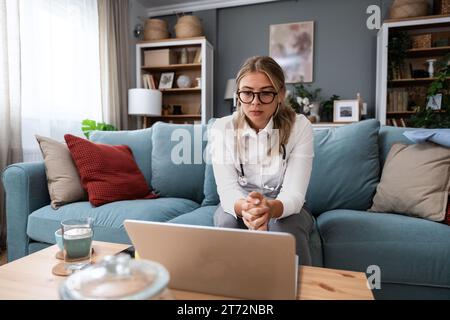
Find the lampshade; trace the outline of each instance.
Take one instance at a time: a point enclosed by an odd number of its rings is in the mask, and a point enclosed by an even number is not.
[[[161,116],[162,102],[162,94],[159,90],[135,88],[136,89],[129,89],[128,96],[128,114],[133,115],[140,115]]]
[[[224,98],[226,100],[235,98],[234,97],[234,96],[236,89],[236,80],[234,79],[230,79],[226,81],[228,82],[227,83]]]

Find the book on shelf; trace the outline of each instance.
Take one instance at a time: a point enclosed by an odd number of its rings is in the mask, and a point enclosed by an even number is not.
[[[394,118],[392,118],[391,121],[393,126],[398,127],[398,124],[396,119]]]
[[[402,118],[400,118],[400,122],[402,127],[407,127],[405,120]]]
[[[197,48],[196,51],[195,56],[193,62],[194,63],[201,63],[201,48]]]
[[[144,74],[143,77],[143,84],[145,89],[156,89],[156,86],[153,75],[149,74]]]

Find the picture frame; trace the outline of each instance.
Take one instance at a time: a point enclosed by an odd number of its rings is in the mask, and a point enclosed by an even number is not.
[[[334,100],[333,117],[333,122],[356,122],[360,120],[361,111],[360,108],[360,101],[357,99],[353,100]]]
[[[161,73],[158,89],[171,89],[173,85],[174,77],[174,72],[163,72],[165,73]]]
[[[296,83],[300,82],[309,83],[313,82],[314,34],[314,21],[270,25],[269,55],[280,65],[285,73],[286,78],[285,83]]]
[[[442,102],[442,94],[435,94],[437,95],[430,96],[428,97],[427,104],[427,109],[438,110],[442,109],[441,108]]]

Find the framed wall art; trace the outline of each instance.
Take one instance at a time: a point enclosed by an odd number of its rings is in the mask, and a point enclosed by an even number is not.
[[[278,62],[283,69],[285,73],[287,83],[308,82],[313,82],[313,66],[314,32],[314,21],[302,22],[283,24],[270,25],[270,55],[274,60]]]

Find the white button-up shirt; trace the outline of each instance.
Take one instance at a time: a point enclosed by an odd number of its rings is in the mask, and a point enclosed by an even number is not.
[[[304,115],[297,115],[287,145],[285,146],[286,154],[285,160],[283,160],[283,153],[278,151],[279,142],[276,138],[276,132],[273,128],[273,120],[271,119],[265,128],[257,132],[249,126],[247,122],[238,135],[239,143],[239,149],[234,138],[233,114],[216,120],[210,131],[210,143],[211,159],[219,197],[224,211],[237,217],[233,207],[236,201],[247,196],[252,191],[257,191],[269,198],[280,200],[283,204],[283,212],[281,218],[300,212],[305,202],[305,197],[310,178],[314,154],[313,141],[313,130],[310,122]],[[239,176],[242,176],[240,164],[242,163],[247,184],[243,187],[239,182]],[[273,148],[277,152],[267,152]]]

